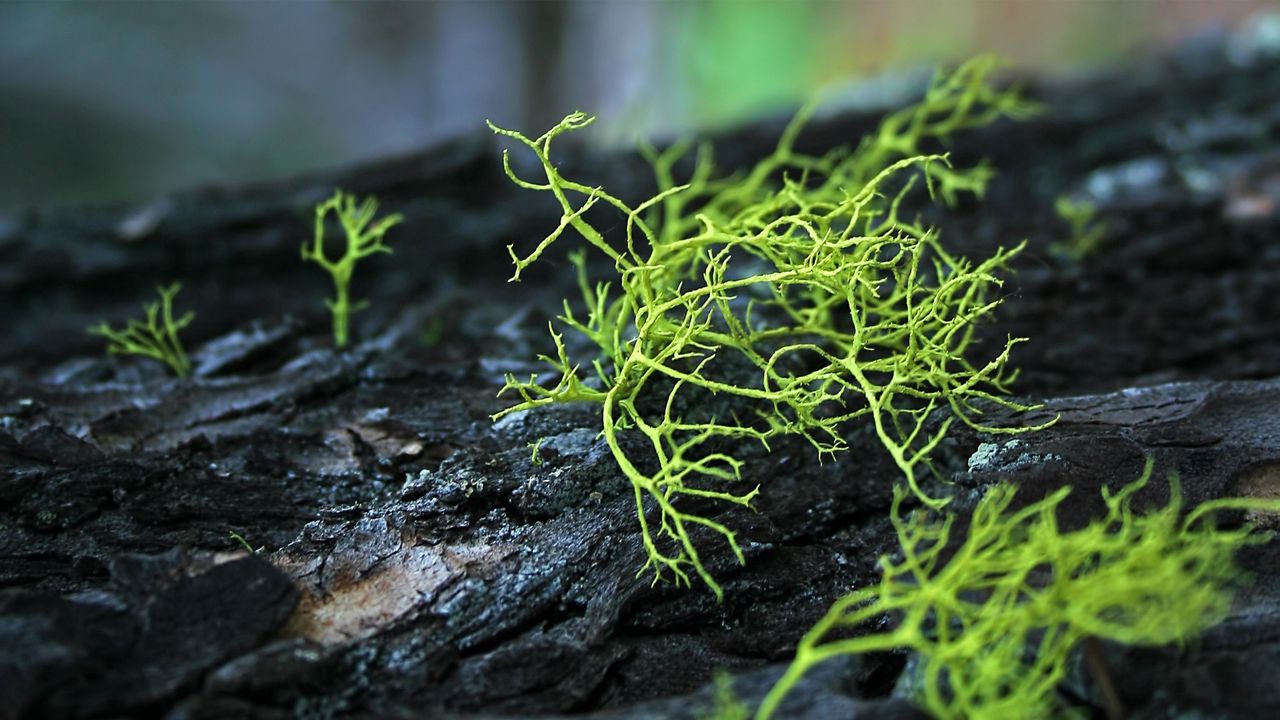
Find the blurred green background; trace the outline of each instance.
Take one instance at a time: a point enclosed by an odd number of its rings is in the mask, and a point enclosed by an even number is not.
[[[479,132],[484,118],[535,132],[577,107],[599,115],[596,140],[629,143],[637,134],[678,133],[728,124],[787,107],[823,88],[846,87],[884,71],[920,67],[991,50],[1024,68],[1068,70],[1108,63],[1201,33],[1235,28],[1276,3],[1250,0],[727,0],[613,1],[457,0],[453,2],[0,2],[0,214],[33,207],[143,199],[180,187],[271,178],[407,152],[462,133]]]

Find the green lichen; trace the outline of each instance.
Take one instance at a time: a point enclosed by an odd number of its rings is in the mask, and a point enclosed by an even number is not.
[[[120,330],[113,329],[105,321],[87,329],[89,333],[107,338],[108,343],[107,352],[113,354],[134,354],[152,358],[166,363],[179,378],[186,377],[190,371],[190,364],[178,334],[184,328],[194,319],[196,313],[189,311],[175,319],[172,310],[172,301],[182,287],[178,282],[168,286],[156,288],[160,298],[159,302],[144,305],[145,320],[131,320]]]
[[[372,196],[358,204],[354,196],[338,190],[330,198],[315,207],[313,242],[302,244],[301,259],[317,263],[331,275],[335,289],[335,298],[324,300],[332,315],[334,340],[337,347],[342,348],[348,343],[350,314],[367,306],[366,300],[352,304],[349,297],[350,280],[358,261],[376,253],[393,253],[382,241],[386,232],[404,220],[400,214],[394,214],[373,222],[379,205]],[[324,239],[327,217],[331,213],[336,217],[345,234],[345,250],[339,259],[331,260],[325,254]]]
[[[418,339],[421,346],[425,348],[435,348],[439,346],[444,337],[445,326],[443,320],[438,317],[433,317],[426,321],[419,334]]]
[[[712,705],[696,714],[697,720],[748,720],[751,716],[751,711],[748,705],[738,698],[734,691],[732,676],[724,671],[720,671],[715,674],[713,700]]]
[[[641,570],[688,585],[691,569],[719,598],[722,590],[704,566],[690,531],[699,527],[721,536],[741,563],[745,559],[732,529],[684,506],[686,497],[748,507],[760,488],[735,488],[743,463],[732,451],[734,440],[769,441],[784,434],[805,437],[823,457],[845,450],[845,427],[852,420],[869,420],[917,498],[936,508],[947,500],[926,494],[918,483],[919,470],[955,419],[991,433],[1016,430],[983,426],[979,419],[983,403],[1026,409],[1002,397],[1013,373],[1006,367],[1013,338],[984,363],[970,363],[976,327],[998,304],[999,274],[1021,247],[1004,249],[977,263],[947,253],[937,231],[902,211],[904,198],[922,184],[943,203],[983,191],[992,171],[985,165],[960,170],[926,147],[956,132],[1034,109],[1014,91],[994,89],[987,81],[995,60],[982,57],[934,80],[920,103],[890,115],[854,149],[840,148],[819,157],[799,153],[794,144],[810,113],[804,110],[788,125],[774,152],[745,174],[718,178],[709,147],[698,148],[688,180],[678,183],[675,169],[691,148],[686,144],[648,151],[659,192],[638,205],[561,175],[551,154],[558,136],[585,127],[594,119],[576,112],[536,139],[489,124],[531,151],[543,171],[538,181],[519,177],[504,152],[504,169],[519,187],[550,193],[562,209],[561,223],[526,255],[509,246],[515,281],[570,229],[614,266],[610,282],[591,282],[582,248],[571,253],[586,311],[564,303],[563,314],[549,326],[555,353],[541,357],[554,371],[553,380],[508,377],[503,390],[519,400],[494,418],[563,401],[600,404],[602,435],[633,490],[648,562]],[[588,214],[595,206],[610,207],[624,218],[621,242],[611,243]],[[595,348],[590,359],[570,358],[566,331]],[[623,448],[622,432],[636,434],[643,442]],[[950,416],[931,426],[934,412],[945,408]],[[656,507],[656,521],[650,519],[645,503]]]
[[[901,649],[915,650],[922,660],[915,701],[937,718],[1017,718],[1054,716],[1059,710],[1053,692],[1066,673],[1073,648],[1089,637],[1131,645],[1183,643],[1227,615],[1234,586],[1243,578],[1233,556],[1241,547],[1266,541],[1269,536],[1248,526],[1223,530],[1211,523],[1214,512],[1232,509],[1280,511],[1280,500],[1237,498],[1210,501],[1185,514],[1178,480],[1170,477],[1170,500],[1164,507],[1138,515],[1132,499],[1151,477],[1150,459],[1140,477],[1117,492],[1102,491],[1106,516],[1075,532],[1060,532],[1056,512],[1071,490],[1067,487],[1020,509],[1011,509],[1016,489],[1004,483],[989,490],[974,510],[966,537],[958,548],[951,542],[954,515],[938,521],[900,515],[905,493],[896,492],[891,515],[901,549],[901,559],[881,558],[883,574],[880,584],[846,595],[801,639],[794,661],[757,710],[756,720],[772,718],[784,696],[811,667],[835,656]],[[863,633],[872,622],[886,616],[898,618],[892,630]]]
[[[537,466],[542,465],[544,461],[540,454],[541,447],[545,442],[547,438],[543,437],[533,442],[529,443],[528,446],[531,450],[531,454],[530,461],[532,465]]]
[[[230,531],[228,535],[229,539],[233,540],[246,550],[252,554],[256,552],[246,539],[240,534],[233,531]]]
[[[1068,239],[1055,243],[1052,247],[1054,251],[1076,262],[1080,262],[1095,254],[1101,246],[1107,234],[1106,224],[1097,219],[1097,210],[1094,204],[1086,200],[1073,200],[1067,196],[1059,196],[1055,202],[1055,210],[1058,216],[1067,223],[1069,230]]]

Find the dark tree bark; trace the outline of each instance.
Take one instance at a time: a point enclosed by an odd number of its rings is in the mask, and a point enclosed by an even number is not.
[[[742,533],[745,568],[708,535],[705,553],[727,599],[636,578],[643,557],[630,489],[612,464],[589,408],[559,407],[491,423],[503,372],[527,373],[572,278],[560,255],[520,285],[507,285],[506,244],[532,245],[559,220],[547,198],[509,185],[493,141],[479,134],[418,156],[275,185],[182,193],[142,206],[32,214],[1,227],[0,473],[0,717],[528,717],[693,718],[711,704],[713,673],[726,670],[744,701],[757,702],[783,668],[801,634],[842,594],[876,580],[876,557],[894,548],[886,514],[896,470],[866,428],[851,428],[849,453],[820,465],[805,443],[778,443],[770,453],[748,448],[744,483],[763,485],[755,512],[707,508]],[[950,248],[975,257],[1029,239],[989,337],[1028,336],[1014,357],[1023,374],[1016,391],[1045,408],[1013,424],[1062,415],[1053,429],[1004,440],[955,430],[935,460],[961,496],[1002,478],[1018,482],[1023,503],[1069,484],[1063,523],[1081,525],[1099,513],[1099,488],[1127,483],[1153,455],[1158,473],[1179,472],[1190,503],[1235,494],[1276,497],[1280,481],[1280,61],[1264,47],[1242,56],[1238,39],[1217,37],[1162,58],[1070,82],[1029,79],[1029,91],[1047,104],[1042,116],[954,138],[957,163],[988,157],[1000,172],[985,201],[930,216]],[[1280,568],[1275,544],[1251,549],[1242,560],[1256,578],[1231,617],[1188,648],[1100,648],[1123,705],[1138,718],[1170,705],[1234,718],[1280,715]],[[353,318],[354,348],[333,352],[323,305],[329,278],[297,259],[313,205],[340,185],[408,218],[388,238],[396,253],[358,267],[355,288],[372,306]],[[785,718],[914,717],[918,711],[891,691],[909,658],[891,654],[827,663],[806,679],[785,706]],[[148,360],[105,356],[85,326],[134,316],[154,284],[183,281],[177,307],[199,313],[189,330],[196,375],[177,381]],[[1109,232],[1100,253],[1077,265],[1048,251],[1068,230],[1052,211],[1054,196],[1084,190],[1096,199]],[[642,162],[566,146],[565,168],[631,197],[648,190]],[[730,168],[767,153],[781,125],[772,119],[716,139]],[[851,112],[817,123],[803,140],[813,150],[856,141],[877,115]],[[1104,701],[1085,675],[1070,681],[1071,701],[1100,712]],[[1158,502],[1167,490],[1153,482],[1143,493]],[[541,464],[533,464],[528,445],[541,438]]]

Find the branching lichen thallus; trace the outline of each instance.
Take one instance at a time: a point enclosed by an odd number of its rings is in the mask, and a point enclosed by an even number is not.
[[[314,232],[311,242],[301,245],[301,259],[317,263],[331,275],[336,297],[324,301],[331,313],[335,347],[344,348],[349,341],[349,316],[367,306],[367,301],[350,302],[350,284],[356,263],[375,254],[394,252],[383,242],[386,232],[403,221],[403,215],[393,214],[374,221],[378,208],[378,201],[371,196],[358,203],[355,196],[336,189],[332,196],[317,205],[314,210]],[[344,233],[345,242],[343,254],[336,259],[330,259],[325,253],[325,228],[329,213],[336,217]]]
[[[919,470],[955,418],[978,428],[982,403],[1022,408],[1004,397],[1011,339],[986,363],[969,362],[977,324],[997,306],[998,274],[1020,248],[1002,249],[978,264],[950,254],[940,244],[938,231],[906,216],[902,203],[922,179],[933,197],[950,203],[961,193],[981,193],[992,173],[986,165],[956,170],[944,155],[921,152],[922,145],[1005,116],[1021,116],[1033,108],[1015,92],[994,89],[986,80],[995,62],[983,57],[934,80],[921,103],[892,114],[852,152],[845,147],[819,157],[799,153],[794,143],[809,114],[803,111],[787,127],[774,151],[747,173],[717,179],[709,148],[699,147],[688,182],[676,183],[674,170],[690,148],[685,144],[646,153],[654,166],[659,192],[637,205],[562,175],[550,155],[555,138],[591,124],[593,118],[576,112],[537,138],[489,125],[534,153],[544,177],[537,181],[519,177],[504,152],[505,173],[522,188],[550,193],[563,211],[559,225],[525,256],[509,246],[515,281],[570,229],[613,265],[612,281],[590,283],[585,252],[571,252],[586,313],[565,302],[562,315],[549,325],[555,353],[541,357],[555,372],[555,382],[508,377],[503,391],[520,398],[496,417],[555,403],[588,402],[600,405],[602,434],[618,466],[632,484],[647,560],[643,569],[688,585],[690,568],[718,596],[722,589],[705,566],[690,531],[701,526],[723,537],[740,563],[745,559],[732,528],[687,505],[694,498],[748,506],[759,490],[735,488],[744,463],[732,450],[743,438],[764,443],[784,434],[805,437],[823,457],[845,450],[845,424],[867,418],[918,500],[936,508],[947,500],[927,494],[918,481]],[[625,233],[612,244],[587,216],[596,205],[610,206],[625,218]],[[564,332],[575,333],[595,348],[587,370],[569,351]],[[934,411],[946,408],[950,417],[930,424]],[[639,443],[622,443],[623,432],[639,434]]]

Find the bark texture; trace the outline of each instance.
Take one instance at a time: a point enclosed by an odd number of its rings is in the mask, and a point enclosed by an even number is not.
[[[849,453],[820,465],[807,445],[782,443],[750,457],[744,482],[763,485],[755,512],[710,510],[741,531],[748,562],[740,568],[717,542],[706,551],[727,599],[635,578],[643,556],[629,487],[615,469],[588,408],[561,407],[490,422],[503,372],[527,373],[573,276],[564,265],[508,286],[505,244],[532,245],[559,221],[547,198],[509,186],[492,139],[479,135],[395,161],[268,186],[192,191],[136,206],[31,214],[0,226],[0,319],[7,336],[0,348],[0,718],[173,717],[502,717],[695,718],[711,705],[713,673],[727,670],[741,699],[757,702],[785,665],[798,638],[840,594],[874,580],[876,556],[893,548],[886,515],[895,471],[867,428],[851,428]],[[1001,477],[1017,481],[1024,502],[1070,484],[1064,524],[1082,524],[1099,512],[1099,489],[1133,480],[1150,454],[1159,474],[1179,472],[1190,503],[1233,494],[1280,495],[1280,59],[1265,43],[1227,36],[1200,40],[1169,56],[1069,82],[1029,79],[1029,91],[1047,104],[1040,118],[956,137],[957,163],[988,157],[1000,173],[985,200],[936,217],[948,246],[973,256],[1029,239],[989,337],[1028,336],[1016,353],[1020,394],[1045,406],[1021,423],[1061,414],[1053,429],[1006,440],[956,430],[936,457],[961,497]],[[1230,619],[1187,648],[1102,648],[1122,701],[1134,717],[1165,717],[1169,707],[1237,718],[1280,716],[1280,546],[1254,547],[1243,560],[1257,578]],[[355,292],[372,306],[353,318],[353,349],[335,354],[323,305],[329,279],[297,258],[313,206],[337,185],[407,216],[388,238],[396,253],[358,266]],[[918,711],[892,691],[909,658],[891,655],[831,662],[808,677],[782,710],[787,718],[908,718]],[[134,316],[154,284],[183,281],[176,306],[199,313],[187,334],[195,377],[179,382],[148,360],[104,356],[85,326]],[[1068,230],[1052,211],[1054,196],[1087,191],[1109,229],[1101,252],[1077,265],[1048,251]],[[565,164],[589,181],[641,197],[648,183],[639,159],[566,148]],[[782,121],[768,120],[717,139],[725,163],[739,166],[769,151]],[[821,121],[803,139],[812,150],[853,142],[875,123],[875,112],[849,112]],[[1099,713],[1102,701],[1083,673],[1064,690],[1071,701]],[[1167,491],[1155,482],[1145,491],[1154,503]],[[527,446],[542,438],[538,465]]]

